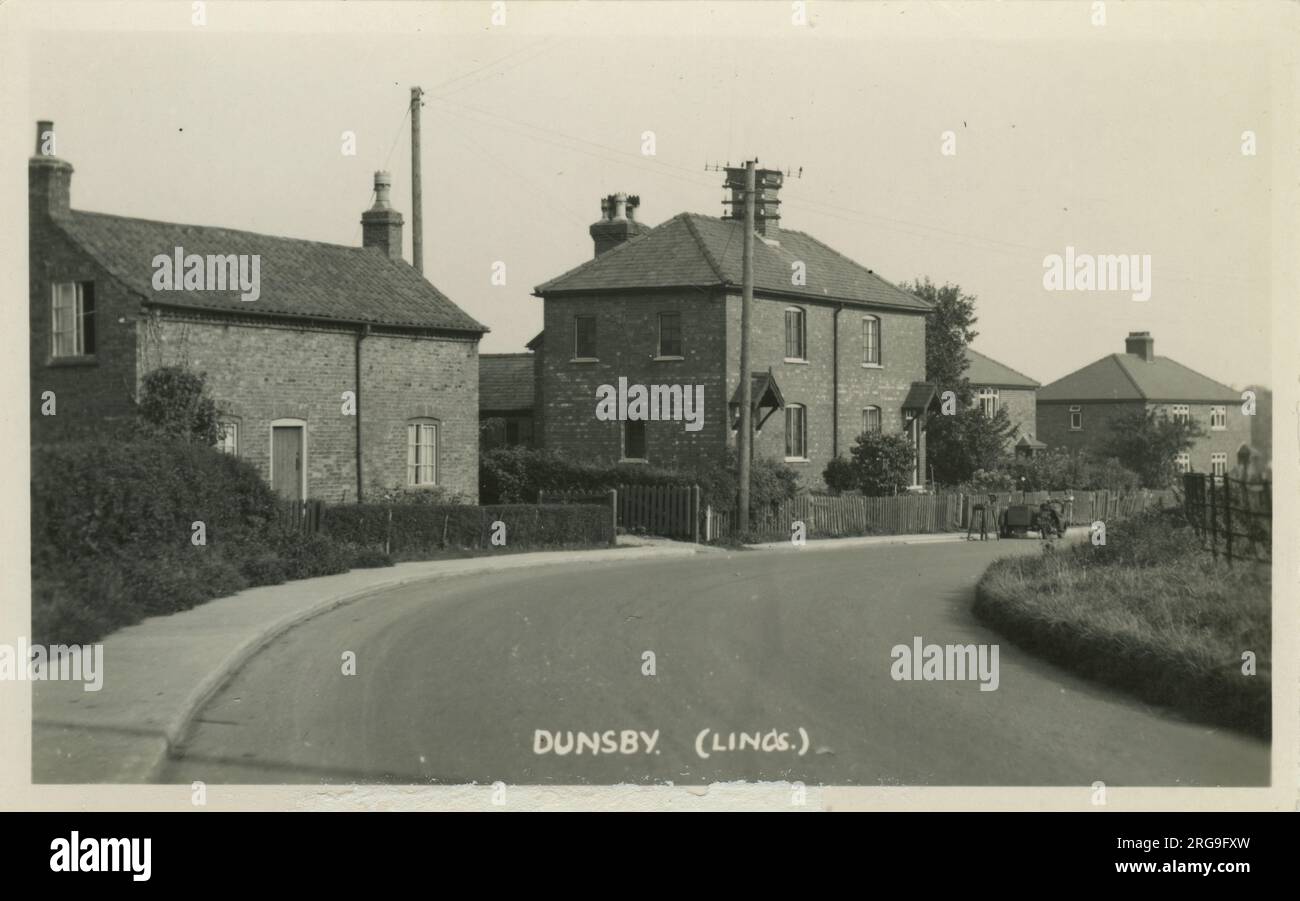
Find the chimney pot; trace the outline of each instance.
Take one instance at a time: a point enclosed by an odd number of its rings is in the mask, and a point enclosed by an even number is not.
[[[1125,341],[1126,353],[1137,356],[1148,363],[1154,359],[1154,340],[1149,331],[1141,331],[1139,332],[1130,332]]]
[[[29,216],[33,219],[40,217],[54,217],[66,215],[70,208],[70,184],[73,166],[55,155],[53,122],[39,119],[36,130],[35,153],[29,161]],[[49,151],[45,153],[47,142]]]
[[[391,207],[390,196],[392,177],[388,171],[377,171],[374,176],[375,200],[373,206],[362,214],[363,247],[376,247],[385,253],[391,260],[402,260],[402,240],[403,216]]]
[[[594,243],[594,250],[597,257],[627,240],[651,229],[635,220],[635,209],[639,206],[640,200],[639,195],[628,195],[622,191],[604,196],[601,201],[602,219],[590,226],[589,231]]]

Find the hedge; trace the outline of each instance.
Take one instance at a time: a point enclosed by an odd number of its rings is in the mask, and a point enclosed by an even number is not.
[[[587,547],[612,544],[614,537],[612,514],[607,507],[588,505],[531,505],[521,504],[484,506],[388,504],[353,504],[327,507],[322,518],[322,531],[332,539],[362,548],[387,548],[392,554],[415,555],[449,549],[493,549],[494,522],[504,523],[505,548]]]

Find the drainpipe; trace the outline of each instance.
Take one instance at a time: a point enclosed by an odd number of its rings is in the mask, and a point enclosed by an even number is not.
[[[355,372],[354,389],[356,405],[356,478],[357,502],[361,503],[363,499],[363,450],[361,417],[362,405],[361,396],[362,392],[361,385],[362,380],[361,349],[362,342],[370,333],[370,324],[363,324],[357,333],[354,358],[355,362]]]
[[[838,322],[840,314],[843,308],[843,304],[836,304],[833,316],[833,355],[832,428],[832,458],[838,457],[839,441],[838,442],[839,416],[839,357]]]

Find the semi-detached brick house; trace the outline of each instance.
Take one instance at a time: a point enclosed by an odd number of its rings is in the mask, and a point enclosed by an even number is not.
[[[111,420],[131,417],[142,377],[160,365],[185,364],[205,374],[224,426],[222,448],[255,463],[275,489],[288,497],[351,501],[397,487],[439,487],[477,499],[478,411],[478,343],[485,330],[401,259],[402,216],[388,206],[389,176],[376,175],[376,204],[362,215],[363,247],[349,247],[205,226],[159,222],[70,209],[71,164],[41,153],[41,136],[53,127],[39,123],[37,154],[29,163],[31,385],[33,396],[32,442],[83,439]],[[176,249],[201,256],[254,255],[260,258],[260,297],[241,301],[239,290],[156,290],[153,259]],[[55,392],[55,416],[41,412],[46,391]],[[355,416],[345,413],[345,391],[355,394]]]
[[[616,193],[602,201],[603,217],[590,228],[596,257],[535,289],[544,302],[544,331],[528,345],[536,352],[535,426],[541,445],[578,458],[680,467],[715,458],[738,437],[743,221],[682,212],[651,229],[634,219],[639,199]],[[925,383],[925,317],[930,305],[806,234],[778,227],[779,172],[760,171],[754,246],[751,366],[754,387],[755,457],[784,461],[807,487],[819,486],[825,466],[836,454],[845,455],[864,428],[908,434],[915,444],[913,484],[925,479],[924,413],[934,388]],[[703,428],[688,432],[681,421],[601,421],[595,414],[598,387],[618,385],[621,378],[629,385],[703,385]],[[743,196],[735,184],[739,170],[732,170],[733,200]]]
[[[991,417],[1000,409],[1006,410],[1014,429],[1007,443],[1023,451],[1040,449],[1043,443],[1037,440],[1036,393],[1040,386],[1039,382],[1007,366],[968,347],[965,353],[968,364],[965,374],[972,390],[972,402]]]
[[[1177,460],[1180,470],[1223,474],[1235,467],[1239,450],[1251,444],[1251,418],[1243,414],[1240,393],[1171,359],[1154,355],[1154,340],[1148,332],[1133,332],[1125,339],[1126,353],[1108,355],[1041,388],[1038,395],[1038,437],[1052,447],[1096,450],[1112,433],[1110,423],[1118,416],[1134,410],[1156,410],[1175,418],[1186,418],[1201,424],[1206,435]]]

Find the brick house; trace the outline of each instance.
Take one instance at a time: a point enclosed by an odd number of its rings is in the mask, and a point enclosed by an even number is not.
[[[1157,410],[1177,419],[1184,417],[1201,424],[1207,434],[1177,461],[1181,470],[1223,474],[1234,467],[1239,449],[1251,445],[1251,421],[1242,413],[1240,393],[1169,358],[1154,355],[1154,338],[1147,332],[1131,332],[1125,340],[1126,353],[1108,355],[1040,389],[1037,399],[1039,438],[1053,447],[1096,450],[1112,434],[1109,425],[1116,417],[1136,409]]]
[[[726,219],[684,212],[651,229],[634,219],[639,198],[616,193],[602,201],[602,218],[590,227],[595,257],[535,289],[544,304],[544,330],[528,346],[535,351],[535,426],[541,446],[590,459],[647,463],[672,468],[714,459],[738,438],[743,221],[743,170],[729,170],[734,213]],[[925,383],[925,317],[930,305],[804,233],[778,227],[780,172],[760,171],[754,246],[751,366],[754,389],[755,458],[783,460],[809,488],[821,484],[823,469],[837,455],[845,455],[864,428],[910,435],[915,449],[912,482],[919,483],[926,473],[924,415],[934,388]],[[702,386],[704,416],[699,430],[687,430],[681,421],[603,421],[595,415],[598,388],[622,383],[632,386]]]
[[[1000,409],[1005,409],[1015,429],[1007,445],[1022,448],[1040,447],[1042,443],[1035,440],[1037,431],[1037,392],[1040,387],[1039,382],[967,346],[966,355],[968,366],[965,373],[973,393],[973,402],[991,417]]]
[[[401,259],[402,215],[389,207],[390,176],[377,173],[375,206],[362,214],[362,247],[349,247],[213,227],[159,222],[70,209],[71,164],[41,152],[41,137],[53,128],[42,121],[29,170],[30,378],[35,401],[31,418],[32,442],[75,440],[117,420],[130,419],[142,377],[161,365],[184,364],[205,374],[224,428],[221,448],[255,463],[275,489],[287,497],[351,501],[394,486],[435,487],[477,499],[478,414],[478,343],[485,330]],[[243,300],[234,280],[235,260],[259,262],[257,299]],[[177,257],[177,291],[158,279],[157,256]],[[43,413],[45,392],[55,393],[55,416]]]
[[[511,353],[507,354],[481,354],[479,358],[479,412],[481,428],[481,446],[484,451],[503,446],[532,446],[534,442],[533,416],[534,412],[534,353]]]

